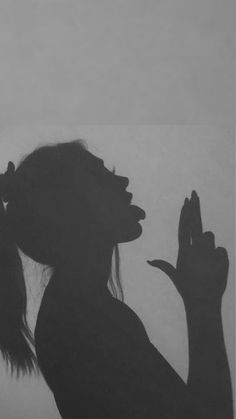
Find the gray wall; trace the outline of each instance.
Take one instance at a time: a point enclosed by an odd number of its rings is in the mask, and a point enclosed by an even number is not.
[[[142,239],[121,248],[125,289],[128,301],[142,318],[153,340],[182,376],[187,377],[187,344],[184,313],[180,301],[168,279],[145,264],[146,257],[165,257],[174,262],[176,254],[176,231],[180,206],[185,195],[194,187],[200,192],[206,226],[215,230],[217,240],[228,248],[231,256],[231,274],[223,309],[226,341],[232,369],[234,344],[233,277],[233,158],[233,133],[230,129],[212,127],[216,124],[232,127],[235,123],[236,96],[235,91],[236,70],[235,43],[235,2],[231,0],[113,0],[39,0],[0,0],[0,157],[1,171],[5,170],[8,159],[16,160],[40,143],[86,136],[92,146],[111,163],[130,175],[137,200],[145,206],[148,214]],[[18,383],[10,381],[1,363],[0,380],[0,416],[6,419],[57,418],[54,403],[43,381],[25,380]],[[154,127],[80,127],[79,124],[209,124],[213,126],[191,127],[164,126]],[[35,319],[41,289],[35,279],[30,302],[32,324]],[[40,277],[29,263],[28,279]],[[184,158],[186,165],[180,170]],[[217,204],[217,210],[211,211]]]
[[[16,123],[28,122],[59,123],[130,123],[155,124],[162,123],[235,123],[236,96],[235,91],[236,69],[235,42],[235,21],[236,3],[232,0],[90,0],[0,0],[0,80],[1,84],[0,107],[0,123],[7,126]]]

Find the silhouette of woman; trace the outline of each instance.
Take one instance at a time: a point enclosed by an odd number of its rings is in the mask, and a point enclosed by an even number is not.
[[[179,226],[179,250],[176,268],[161,260],[149,261],[149,264],[162,270],[170,277],[182,297],[186,311],[189,337],[189,373],[187,385],[178,375],[150,341],[141,320],[124,302],[119,273],[118,243],[136,240],[143,232],[139,221],[145,217],[145,211],[130,203],[133,195],[126,191],[129,180],[125,177],[119,176],[105,167],[102,160],[90,153],[81,140],[40,147],[23,159],[16,170],[13,163],[9,162],[7,172],[0,177],[1,202],[7,202],[6,208],[1,203],[0,278],[0,348],[5,360],[17,374],[34,372],[38,365],[53,394],[58,408],[63,419],[107,419],[163,419],[167,418],[206,419],[231,419],[233,415],[230,377],[223,336],[221,313],[221,303],[226,284],[229,264],[226,249],[215,246],[213,233],[202,231],[199,197],[194,190],[190,199],[186,198],[181,211]],[[26,293],[21,260],[17,248],[36,261],[52,268],[52,275],[43,297],[38,315],[35,333],[36,358],[30,344],[34,343],[26,318]],[[116,279],[111,276],[113,251],[116,257]]]

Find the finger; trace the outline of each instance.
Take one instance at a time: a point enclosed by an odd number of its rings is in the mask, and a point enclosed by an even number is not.
[[[190,207],[191,225],[191,229],[192,243],[194,244],[197,239],[201,236],[203,231],[201,215],[200,202],[198,195],[197,195],[196,191],[192,191],[192,193],[190,201]]]
[[[176,269],[169,263],[163,260],[155,260],[149,261],[148,259],[147,263],[154,267],[158,268],[164,272],[164,273],[168,275],[170,279],[174,280],[176,276]]]
[[[190,217],[189,210],[189,201],[186,197],[183,207],[182,207],[179,221],[178,232],[178,237],[179,247],[180,251],[183,250],[191,244],[190,229],[190,220],[189,215]]]
[[[210,249],[214,249],[215,247],[215,238],[214,234],[210,231],[206,231],[208,232],[205,232],[200,236],[196,238],[193,244],[193,246],[198,246]]]
[[[206,232],[201,235],[201,236],[196,238],[193,243],[193,247],[204,250],[213,251],[215,250],[215,238],[213,233],[211,232]]]
[[[215,236],[212,231],[208,231],[204,233],[203,232],[203,236],[207,245],[212,248],[215,248]]]
[[[215,250],[218,254],[220,257],[224,257],[224,258],[228,259],[228,253],[226,249],[222,247],[217,247]]]
[[[217,247],[215,250],[216,259],[217,259],[218,268],[221,269],[221,268],[224,269],[229,266],[229,261],[228,254],[226,249],[222,247]]]

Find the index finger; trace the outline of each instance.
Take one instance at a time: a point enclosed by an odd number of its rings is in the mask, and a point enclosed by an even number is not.
[[[186,197],[183,207],[182,206],[179,222],[178,231],[178,235],[179,247],[180,251],[183,250],[191,244],[190,227],[189,208],[189,201]]]
[[[192,191],[191,200],[190,199],[191,211],[191,227],[192,243],[194,244],[195,241],[202,235],[203,231],[201,213],[200,204],[200,200],[196,192],[197,191]]]

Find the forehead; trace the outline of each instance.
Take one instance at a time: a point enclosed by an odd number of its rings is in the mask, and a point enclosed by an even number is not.
[[[78,156],[78,160],[76,158],[76,161],[78,161],[78,165],[76,163],[77,169],[81,168],[82,169],[92,169],[102,167],[104,166],[104,161],[100,158],[94,155],[90,152],[86,150],[83,150],[82,154],[81,151]]]
[[[94,155],[86,150],[84,157],[84,161],[86,165],[90,166],[91,165],[92,167],[97,166],[102,166],[104,163],[104,161],[100,158]]]

